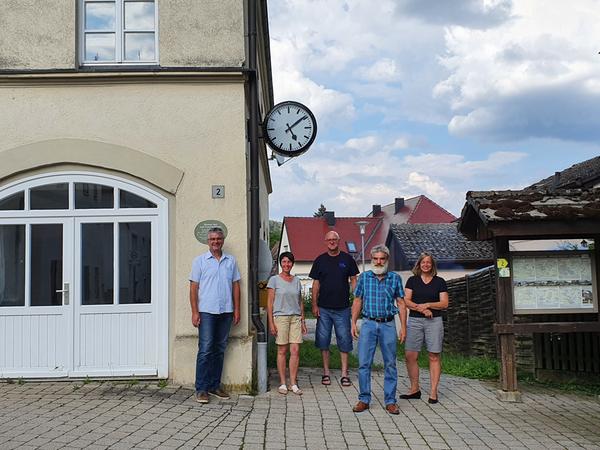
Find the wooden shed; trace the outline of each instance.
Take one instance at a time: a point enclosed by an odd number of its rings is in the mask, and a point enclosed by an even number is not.
[[[600,320],[598,312],[600,261],[597,249],[600,238],[600,188],[566,189],[537,189],[533,187],[524,190],[505,191],[468,192],[458,225],[458,230],[471,240],[492,240],[494,247],[497,295],[496,299],[497,315],[494,330],[498,337],[498,347],[501,364],[501,389],[498,393],[499,398],[509,401],[519,401],[515,356],[515,334],[534,334],[536,358],[541,369],[600,374]],[[562,336],[561,342],[553,342],[552,336]]]

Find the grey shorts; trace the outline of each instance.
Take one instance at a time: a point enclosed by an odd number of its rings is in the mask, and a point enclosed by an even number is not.
[[[431,353],[441,353],[442,351],[444,334],[443,321],[442,317],[426,318],[408,316],[407,329],[405,345],[405,350],[419,352],[425,341],[427,351]]]

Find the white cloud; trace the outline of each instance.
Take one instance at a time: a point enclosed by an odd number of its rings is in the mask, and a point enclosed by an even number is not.
[[[379,139],[375,136],[366,136],[359,138],[351,138],[345,142],[344,147],[351,149],[363,151],[369,151],[377,149],[379,145]]]
[[[423,119],[437,123],[448,116],[445,103],[432,99],[431,91],[446,71],[434,57],[444,50],[443,29],[419,22],[410,17],[396,14],[397,0],[380,0],[375,4],[370,0],[283,0],[269,3],[270,27],[274,81],[287,74],[296,72],[317,85],[328,87],[335,85],[335,92],[350,96],[357,110],[359,101],[363,103],[359,108],[373,111],[377,108],[386,121],[396,121],[404,118]],[[281,99],[287,93],[276,81],[275,96]],[[336,123],[335,118],[326,118],[329,122]]]
[[[325,87],[316,83],[298,71],[288,70],[290,71],[280,71],[275,74],[274,81],[274,89],[276,93],[276,102],[287,100],[292,100],[299,101],[307,105],[312,110],[316,117],[319,127],[326,126],[343,126],[354,119],[356,111],[351,96],[347,94],[331,89]]]
[[[431,198],[442,199],[446,200],[449,196],[449,192],[438,182],[433,180],[428,176],[424,174],[417,172],[411,172],[408,174],[408,178],[407,182],[409,186],[415,187],[420,190],[426,194]]]
[[[271,198],[272,218],[288,214],[312,214],[322,202],[338,214],[367,214],[371,204],[386,203],[398,196],[409,197],[424,193],[455,214],[461,212],[465,191],[524,186],[578,161],[597,154],[600,131],[600,11],[597,0],[548,1],[538,0],[458,0],[454,1],[422,0],[280,0],[269,2],[272,42],[274,89],[277,100],[295,99],[306,103],[318,115],[319,135],[313,150],[271,171],[275,190]]]
[[[363,215],[368,213],[371,205],[389,203],[395,197],[411,197],[424,194],[455,214],[459,214],[467,190],[478,189],[494,180],[514,181],[512,174],[527,155],[519,152],[494,152],[482,158],[470,159],[461,154],[445,153],[409,153],[396,156],[393,151],[348,151],[348,149],[362,150],[372,145],[378,147],[391,145],[375,135],[350,139],[342,144],[330,142],[320,144],[306,154],[272,171],[273,181],[279,188],[271,195],[273,218],[280,214],[290,214],[290,204],[288,199],[294,199],[293,211],[315,211],[321,202],[331,210],[335,210],[337,215]]]
[[[439,61],[450,71],[450,75],[438,83],[433,92],[435,97],[447,103],[455,113],[449,124],[449,131],[456,136],[475,136],[485,139],[505,140],[526,138],[530,136],[582,140],[596,140],[600,135],[600,61],[597,54],[600,30],[596,25],[600,19],[600,11],[595,0],[579,0],[567,3],[557,1],[540,13],[541,0],[522,0],[515,4],[515,17],[501,26],[485,30],[475,30],[453,26],[446,31],[447,54]]]
[[[387,58],[381,58],[369,66],[362,66],[357,71],[358,76],[363,80],[374,82],[387,82],[398,81],[400,76],[396,63],[393,59]]]

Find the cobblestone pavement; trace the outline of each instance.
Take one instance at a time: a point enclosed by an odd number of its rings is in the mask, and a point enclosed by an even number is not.
[[[194,402],[192,389],[170,386],[159,388],[156,382],[125,383],[107,382],[52,382],[0,383],[0,449],[47,449],[70,448],[102,449],[157,448],[284,449],[405,448],[422,449],[469,448],[600,449],[600,402],[595,397],[583,397],[538,389],[523,392],[523,404],[501,403],[495,399],[495,385],[443,375],[439,405],[428,405],[426,392],[421,400],[400,401],[400,416],[387,415],[382,404],[383,372],[375,373],[373,379],[374,398],[369,411],[355,415],[350,409],[357,399],[356,385],[343,389],[339,384],[339,373],[333,373],[331,387],[320,385],[320,370],[302,368],[299,381],[305,395],[281,395],[276,391],[277,381],[272,375],[270,392],[256,397],[241,395],[225,401],[212,399],[208,406]],[[407,378],[400,376],[399,393],[407,388]],[[356,384],[356,372],[350,377]]]

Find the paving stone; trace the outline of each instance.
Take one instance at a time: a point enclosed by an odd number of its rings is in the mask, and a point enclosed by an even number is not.
[[[299,380],[306,394],[302,397],[277,395],[272,391],[258,397],[234,396],[228,401],[214,401],[201,407],[192,400],[193,390],[174,386],[166,390],[158,390],[155,382],[131,386],[121,383],[79,383],[29,382],[22,385],[0,383],[0,410],[4,416],[0,428],[0,448],[112,448],[269,448],[414,448],[524,448],[550,450],[556,448],[600,448],[600,403],[581,397],[536,389],[532,392],[523,392],[523,403],[515,404],[500,403],[495,397],[496,385],[443,375],[441,381],[442,403],[433,407],[422,401],[400,402],[400,416],[389,416],[381,407],[383,376],[381,371],[373,371],[373,409],[358,416],[350,411],[356,400],[356,388],[342,389],[337,382],[327,388],[320,386],[320,369],[300,369]],[[404,392],[408,387],[404,366],[399,363],[399,391]],[[422,381],[426,386],[428,373],[422,372]],[[351,372],[351,379],[356,380],[356,374]]]

